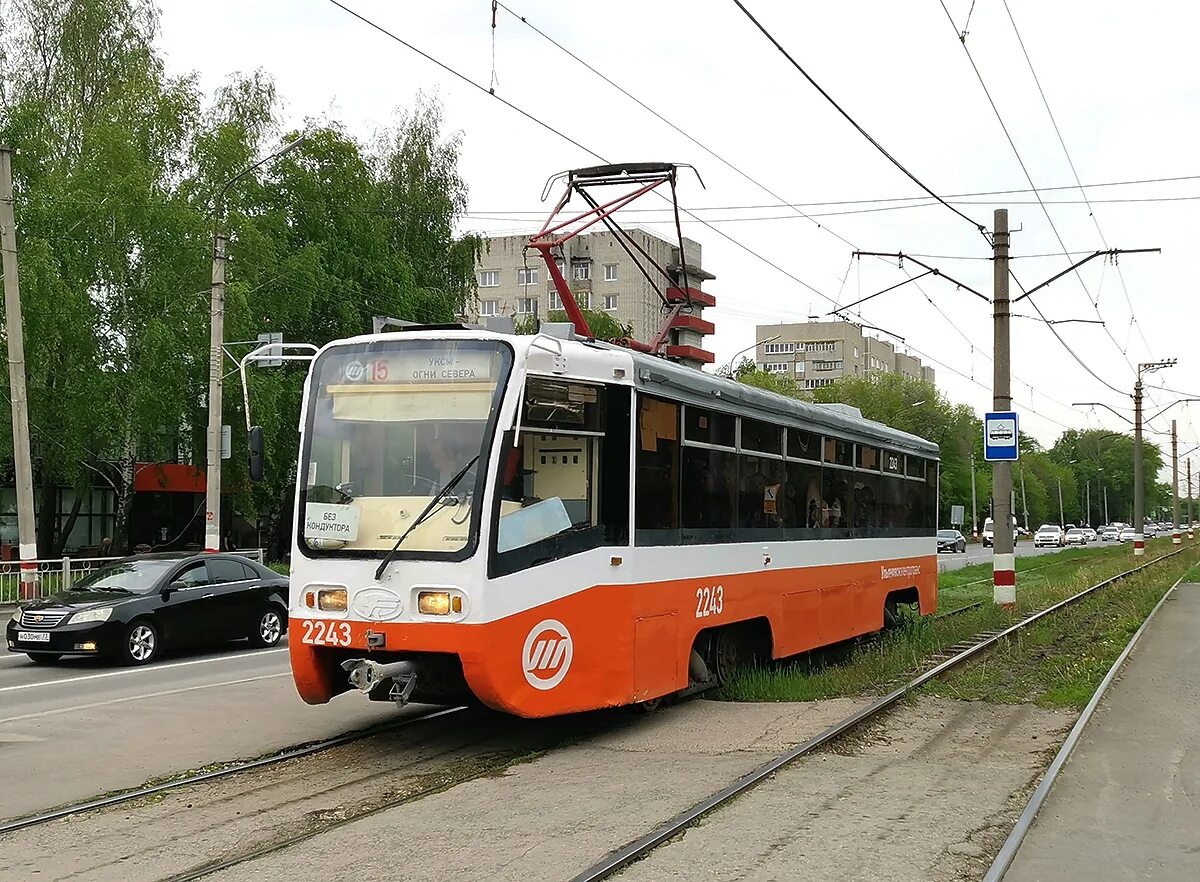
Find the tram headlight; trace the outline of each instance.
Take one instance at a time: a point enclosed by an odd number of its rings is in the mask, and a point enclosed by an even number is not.
[[[325,611],[336,611],[343,612],[348,609],[348,603],[347,590],[343,588],[335,589],[322,589],[317,592],[318,609]]]
[[[452,613],[462,613],[462,596],[444,591],[421,591],[418,595],[418,611],[424,615],[448,615]]]

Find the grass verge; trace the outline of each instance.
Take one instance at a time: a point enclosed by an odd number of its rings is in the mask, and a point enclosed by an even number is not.
[[[1070,596],[1096,583],[1131,568],[1133,561],[1128,545],[1100,551],[1073,550],[1037,558],[1023,568],[1018,561],[1018,608],[1013,615],[990,603],[952,617],[916,619],[900,630],[872,639],[839,645],[774,664],[743,671],[727,685],[711,694],[715,699],[737,701],[808,701],[878,692],[920,669],[933,655],[978,634],[1012,624],[1016,619]],[[951,584],[940,592],[939,605],[944,609],[956,608],[974,600],[991,598],[991,585],[962,587],[969,580],[958,571],[940,576]],[[1139,577],[1166,588],[1189,567],[1196,564],[1199,545],[1175,559],[1153,567]],[[1148,543],[1148,561],[1171,551],[1170,539]],[[1127,581],[1096,593],[1102,595],[1121,592]]]
[[[1184,575],[1197,558],[1195,549],[1180,556],[1189,560],[1169,561],[1099,591],[1063,611],[1043,619],[1007,639],[981,659],[924,686],[923,692],[957,699],[1009,703],[1032,702],[1043,707],[1083,709],[1114,662],[1156,604],[1180,575]],[[1200,567],[1191,566],[1191,572],[1196,572]]]

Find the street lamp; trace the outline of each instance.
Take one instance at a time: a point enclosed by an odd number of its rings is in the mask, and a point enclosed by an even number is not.
[[[758,341],[736,352],[727,365],[720,374],[728,378],[733,378],[734,374],[734,368],[737,358],[749,350],[754,349],[759,345],[767,344],[779,339],[783,335],[777,334],[769,338]]]
[[[209,551],[221,550],[221,478],[223,379],[223,348],[225,289],[225,271],[227,236],[220,229],[225,196],[232,185],[246,176],[292,151],[306,139],[308,133],[303,133],[271,154],[241,170],[222,184],[214,201],[214,223],[210,326],[208,417],[206,440],[206,499],[205,548]]]

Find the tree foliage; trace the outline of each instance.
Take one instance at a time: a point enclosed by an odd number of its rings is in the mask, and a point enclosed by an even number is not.
[[[149,0],[8,0],[0,40],[0,141],[19,149],[14,165],[33,453],[40,504],[39,544],[44,555],[58,552],[71,526],[54,524],[54,497],[59,486],[109,486],[116,492],[118,545],[126,522],[135,462],[176,458],[202,465],[208,364],[208,296],[214,225],[230,233],[225,339],[252,340],[261,332],[282,331],[286,340],[318,343],[366,331],[377,313],[436,323],[454,319],[474,292],[475,237],[455,237],[453,224],[466,206],[466,189],[457,171],[460,136],[443,134],[440,104],[422,96],[369,146],[356,141],[337,123],[310,124],[300,148],[223,188],[237,173],[299,134],[281,126],[281,100],[267,72],[235,75],[206,103],[193,76],[168,77],[155,46],[159,14]],[[224,418],[237,441],[224,484],[245,512],[270,512],[276,523],[289,521],[302,371],[287,368],[253,375],[252,407],[268,434],[268,485],[249,490],[243,471],[244,412],[238,383],[226,383]]]

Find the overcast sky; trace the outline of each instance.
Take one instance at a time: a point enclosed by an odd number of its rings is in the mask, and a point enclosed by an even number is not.
[[[990,247],[971,225],[942,206],[861,212],[898,203],[809,205],[919,195],[923,193],[827,103],[728,0],[581,3],[507,0],[507,5],[735,166],[810,215],[857,212],[808,220],[787,207],[727,208],[771,205],[775,199],[633,103],[501,8],[494,33],[496,92],[610,161],[668,160],[696,164],[707,188],[685,174],[679,196],[720,232],[689,221],[684,233],[700,241],[718,307],[705,313],[715,321],[717,364],[753,343],[755,323],[801,319],[880,290],[906,278],[894,261],[851,260],[852,248],[923,255],[948,275],[991,295]],[[749,7],[819,84],[898,160],[940,196],[1029,187],[958,37],[973,6],[966,41],[1036,187],[1069,187],[1075,181],[1001,0],[946,0],[953,25],[938,0],[914,2],[788,3],[747,0]],[[171,73],[196,72],[209,93],[233,72],[263,68],[274,76],[292,122],[329,116],[366,141],[422,90],[441,96],[448,128],[463,133],[462,173],[471,191],[466,230],[515,232],[536,226],[543,183],[554,172],[596,160],[323,0],[162,1],[163,44]],[[1100,401],[1131,415],[1132,363],[1177,356],[1180,365],[1150,380],[1200,397],[1194,229],[1200,206],[1199,180],[1087,188],[1095,223],[1077,188],[1043,192],[1057,230],[1071,252],[1118,248],[1161,247],[1162,255],[1125,255],[1118,269],[1099,258],[1030,298],[1049,319],[1102,319],[1106,323],[1055,326],[1096,380],[1036,319],[1013,319],[1013,391],[1024,429],[1049,445],[1064,427],[1129,428],[1105,409],[1071,408],[1072,401]],[[1162,0],[1077,4],[1007,0],[1080,179],[1085,185],[1199,175],[1200,79],[1196,74],[1194,36],[1200,29],[1200,7]],[[950,398],[983,411],[991,407],[991,306],[942,279],[928,277],[865,304],[861,319],[899,336],[937,370],[937,384]],[[344,0],[345,4],[485,86],[493,77],[493,31],[490,0],[443,0],[433,3]],[[959,210],[990,228],[995,207],[1008,207],[1015,275],[1030,288],[1069,264],[1034,195],[961,196]],[[1176,406],[1153,427],[1169,431],[1171,415],[1180,421],[1180,453],[1199,443],[1199,404]],[[1150,414],[1180,396],[1151,390]],[[822,294],[818,294],[726,239],[722,232]],[[668,233],[652,213],[626,220]],[[1033,316],[1028,300],[1016,310]]]

